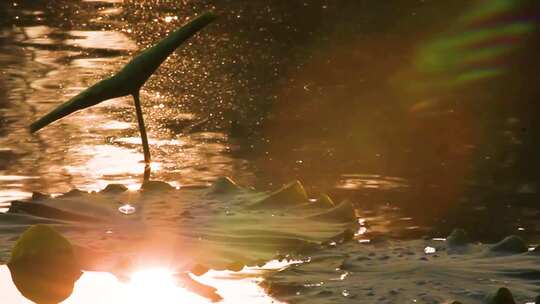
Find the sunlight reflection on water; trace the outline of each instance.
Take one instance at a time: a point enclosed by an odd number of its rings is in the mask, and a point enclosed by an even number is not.
[[[114,99],[68,117],[33,135],[26,130],[32,121],[59,103],[69,99],[101,78],[109,76],[123,65],[129,58],[132,52],[141,48],[119,27],[97,30],[93,27],[77,27],[65,29],[53,23],[14,27],[10,43],[24,46],[0,50],[3,71],[7,80],[0,79],[0,101],[7,100],[9,119],[16,123],[9,124],[9,132],[0,134],[0,145],[2,149],[0,157],[0,201],[5,201],[28,198],[32,191],[59,193],[75,188],[88,191],[101,189],[110,183],[121,183],[132,189],[139,188],[145,169],[140,141],[132,99],[128,98]],[[216,133],[184,134],[183,128],[197,122],[201,118],[181,110],[160,94],[152,91],[143,91],[142,104],[147,124],[152,155],[151,178],[167,181],[173,184],[203,184],[220,176],[235,176],[234,171],[243,171],[245,164],[244,160],[234,158],[227,154],[229,144],[225,135]],[[118,14],[119,6],[110,4],[123,2],[116,0],[84,2],[96,2],[96,14],[101,15],[111,10]],[[114,21],[97,18],[87,21],[91,24]],[[37,178],[14,180],[11,176],[37,176]],[[21,105],[14,108],[11,104]]]
[[[73,164],[64,167],[69,174],[85,174],[98,179],[104,176],[125,175],[140,175],[144,170],[143,156],[139,153],[129,149],[108,145],[90,145],[84,146],[72,152],[74,156]],[[152,172],[158,171],[160,167],[160,163],[151,163]],[[76,159],[80,159],[79,163]]]
[[[205,298],[182,287],[183,285],[174,272],[165,268],[151,267],[138,270],[132,273],[126,281],[122,281],[112,274],[104,272],[84,272],[80,279],[76,282],[73,292],[69,298],[62,302],[63,304],[110,303],[158,303],[162,304],[173,303],[212,303],[209,299]],[[261,280],[261,275],[266,271],[279,269],[298,262],[284,262],[272,261],[261,267],[245,267],[241,272],[221,271],[212,270],[199,277],[191,276],[195,281],[217,288],[217,293],[224,299],[219,303],[282,303],[267,295],[258,284]],[[0,266],[0,293],[4,302],[12,304],[19,304],[32,303],[23,297],[12,283],[9,269],[5,266]]]
[[[0,203],[7,202],[15,200],[25,199],[31,197],[31,193],[14,189],[3,189],[1,190],[0,191]],[[0,212],[2,212],[3,208],[0,208]]]
[[[406,180],[401,178],[395,177],[384,176],[372,174],[343,174],[341,179],[336,186],[337,188],[349,190],[360,189],[362,188],[371,189],[390,190],[395,189],[404,188],[408,187]]]
[[[132,50],[136,50],[136,44],[127,37],[122,33],[117,32],[113,31],[70,31],[69,34],[77,38],[66,40],[64,43],[68,45],[72,45],[87,48],[102,48],[109,49]]]

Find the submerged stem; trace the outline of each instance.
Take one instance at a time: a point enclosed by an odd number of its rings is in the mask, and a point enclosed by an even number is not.
[[[143,184],[149,181],[150,180],[151,168],[149,163],[146,163],[145,165],[143,177]]]
[[[149,164],[151,160],[149,147],[147,135],[144,122],[142,110],[139,97],[139,93],[137,90],[137,92],[133,94],[134,102],[136,110],[137,117],[139,129],[142,141],[144,156],[144,160],[146,164]]]

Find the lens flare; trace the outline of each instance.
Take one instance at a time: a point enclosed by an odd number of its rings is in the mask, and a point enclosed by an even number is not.
[[[181,301],[185,303],[206,303],[210,302],[206,299],[177,286],[177,282],[173,272],[165,268],[150,268],[135,272],[131,276],[130,281],[125,287],[130,299],[129,303],[177,303]]]
[[[492,79],[505,74],[511,62],[511,55],[525,44],[525,40],[533,34],[536,29],[535,16],[531,13],[525,1],[505,0],[481,0],[476,2],[459,16],[441,32],[418,46],[412,58],[411,65],[396,76],[395,83],[405,91],[411,93],[416,99],[434,100],[433,96],[440,96],[479,82]],[[419,108],[413,104],[412,110]]]

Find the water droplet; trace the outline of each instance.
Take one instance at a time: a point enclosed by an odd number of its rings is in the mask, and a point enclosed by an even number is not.
[[[129,204],[127,204],[120,206],[118,209],[119,212],[123,214],[127,215],[135,213],[136,209],[135,207]]]
[[[425,254],[432,254],[436,252],[436,249],[434,247],[426,246],[424,250]]]
[[[367,232],[367,228],[362,226],[363,227],[360,227],[358,231],[355,234],[355,236],[360,236],[366,233]]]

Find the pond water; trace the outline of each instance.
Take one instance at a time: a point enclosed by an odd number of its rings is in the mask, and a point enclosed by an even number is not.
[[[62,193],[74,188],[88,191],[101,189],[110,183],[122,183],[135,190],[143,181],[144,163],[132,100],[128,97],[111,100],[61,120],[32,135],[27,127],[50,109],[99,80],[114,73],[134,55],[203,10],[215,9],[222,17],[171,56],[143,88],[141,97],[152,150],[151,179],[169,182],[175,186],[207,184],[221,176],[229,176],[242,185],[271,190],[291,180],[300,179],[313,197],[326,192],[337,200],[351,199],[362,219],[366,239],[380,235],[399,238],[444,237],[454,227],[465,227],[476,240],[493,241],[509,234],[519,234],[531,242],[540,241],[540,210],[537,203],[540,172],[538,109],[538,74],[538,4],[533,1],[397,1],[386,3],[379,1],[203,1],[112,0],[42,1],[11,0],[0,3],[0,208],[7,208],[9,201],[31,197],[32,192]]]

